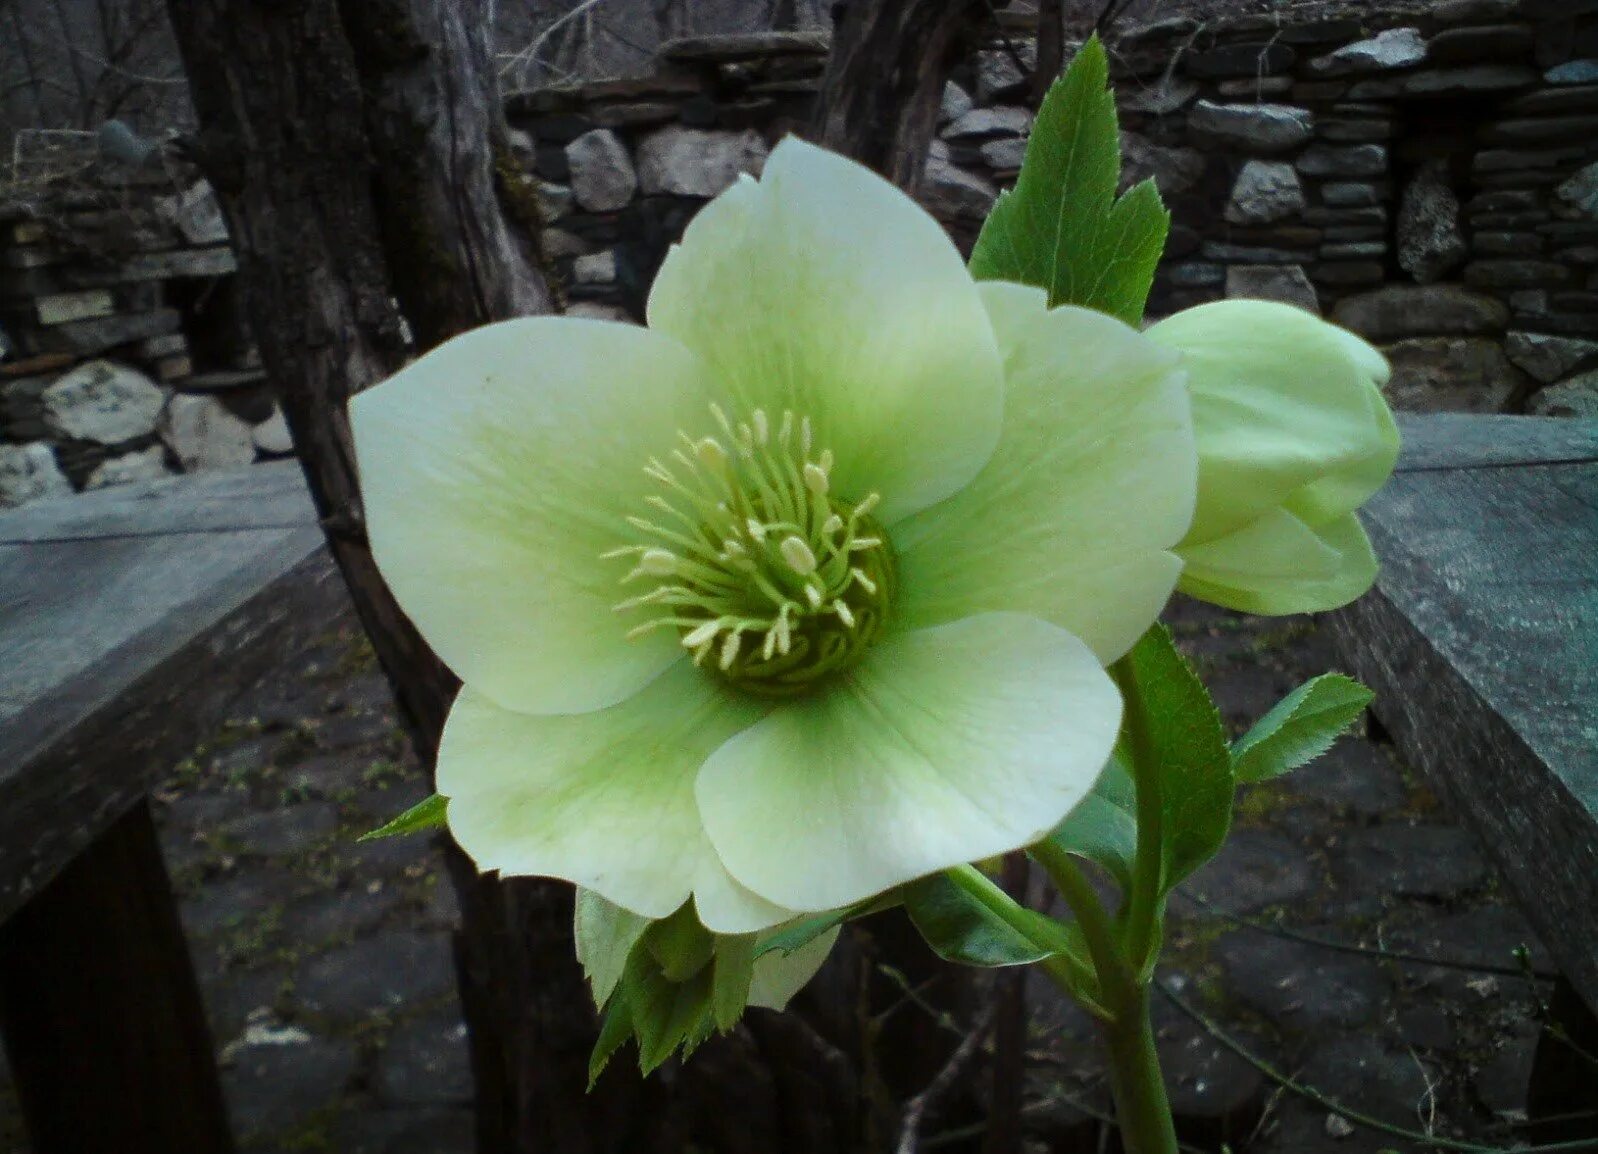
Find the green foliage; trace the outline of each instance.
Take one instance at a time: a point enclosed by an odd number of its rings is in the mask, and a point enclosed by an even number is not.
[[[1139,324],[1171,220],[1152,181],[1147,179],[1116,199],[1121,164],[1116,107],[1108,83],[1108,61],[1097,36],[1090,38],[1046,96],[1034,126],[1015,189],[1002,194],[982,228],[969,265],[976,279],[1013,281],[1046,289],[1051,306],[1070,304],[1096,309],[1134,325]]]
[[[1221,720],[1205,686],[1177,648],[1164,625],[1154,625],[1113,669],[1127,703],[1122,735],[1136,781],[1148,783],[1160,800],[1161,863],[1159,892],[1162,896],[1215,854],[1224,842],[1230,823],[1235,786],[1230,753]]]
[[[811,943],[830,930],[856,918],[890,908],[900,903],[897,893],[891,893],[866,900],[851,906],[791,921],[761,936],[755,951],[756,958],[775,950],[788,955]]]
[[[1289,694],[1233,745],[1231,752],[1234,774],[1239,783],[1262,781],[1290,771],[1321,755],[1363,712],[1375,695],[1357,681],[1340,674],[1326,674],[1311,680]]]
[[[1055,953],[1000,919],[941,873],[922,879],[903,888],[904,904],[913,922],[930,947],[943,959],[970,966],[997,967],[1021,965],[1039,961]],[[1060,935],[1061,927],[1045,916],[1024,909],[1017,912],[1035,925],[1037,938],[1046,941]]]
[[[574,934],[576,956],[589,979],[596,1006],[604,1006],[623,976],[629,955],[651,925],[650,919],[615,905],[591,890],[579,886],[575,901]]]
[[[1135,790],[1124,748],[1119,746],[1092,790],[1050,835],[1050,839],[1066,851],[1092,861],[1105,868],[1124,889],[1130,887],[1136,859],[1137,833]]]
[[[378,828],[361,835],[358,841],[362,842],[422,831],[442,826],[446,823],[447,798],[435,793]]]

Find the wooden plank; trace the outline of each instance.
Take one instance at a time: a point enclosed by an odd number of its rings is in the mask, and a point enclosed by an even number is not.
[[[1328,618],[1351,670],[1378,691],[1375,710],[1406,754],[1477,831],[1561,967],[1589,1003],[1598,1006],[1598,716],[1592,704],[1598,700],[1598,464],[1580,456],[1598,428],[1593,422],[1526,422],[1526,426],[1502,425],[1503,418],[1430,419],[1409,422],[1405,468],[1369,506],[1364,519],[1384,568],[1372,593]]]
[[[148,805],[141,802],[119,819],[0,928],[0,1006],[11,1073],[36,1154],[172,1154],[230,1154],[233,1148],[209,1031]]]
[[[114,487],[33,504],[0,514],[0,545],[142,536],[315,526],[318,521],[297,463],[290,460],[251,466],[243,469],[194,474]]]
[[[1449,414],[1398,414],[1398,421],[1403,437],[1403,449],[1398,472],[1529,464],[1576,463],[1598,461],[1598,421],[1497,415]]]
[[[224,525],[242,479],[218,477],[192,486],[197,496],[185,510],[185,486],[177,485],[158,499],[119,494],[99,517],[66,508],[50,519],[31,509],[0,517],[0,541],[19,523],[40,543],[0,546],[0,921],[141,797],[151,780],[189,752],[215,725],[227,700],[294,648],[326,629],[347,602],[316,528],[183,531],[182,526]],[[118,532],[121,525],[161,529],[153,536]],[[51,538],[51,524],[66,527],[66,537]]]

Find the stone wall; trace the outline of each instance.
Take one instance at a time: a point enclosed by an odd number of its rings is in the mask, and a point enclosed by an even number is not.
[[[205,182],[175,171],[145,178],[80,181],[0,202],[0,506],[186,470],[233,467],[293,450],[240,317],[232,277],[236,266],[218,206]]]
[[[1150,304],[1153,315],[1228,296],[1277,298],[1317,310],[1379,343],[1396,366],[1389,394],[1397,407],[1598,416],[1598,0],[1442,0],[1422,11],[1327,4],[1199,23],[1185,18],[1140,28],[1111,43],[1122,115],[1126,182],[1153,176],[1174,212],[1174,227]],[[0,504],[181,469],[231,466],[292,449],[236,312],[230,252],[208,188],[171,172],[109,188],[57,190],[46,198],[0,205]],[[826,59],[826,35],[802,32],[688,38],[663,45],[652,75],[511,94],[506,110],[547,222],[542,239],[576,315],[639,319],[658,263],[700,207],[744,172],[758,173],[773,143],[808,123]],[[961,64],[946,90],[921,198],[967,248],[1000,190],[1015,180],[1032,120],[1025,72],[1035,53],[1026,23],[1005,17],[998,33]]]
[[[1180,18],[1137,30],[1111,45],[1123,121],[1127,181],[1154,176],[1176,219],[1151,304],[1154,314],[1227,296],[1269,297],[1316,309],[1381,344],[1396,366],[1390,397],[1399,408],[1598,415],[1598,0],[1442,0],[1425,12],[1311,7],[1202,23]],[[686,41],[666,46],[655,77],[521,94],[509,102],[552,221],[545,238],[579,312],[638,317],[654,268],[696,208],[743,170],[755,172],[775,139],[806,122],[825,57],[822,37],[778,35]],[[1032,119],[1023,69],[1035,52],[1025,25],[1014,24],[960,67],[947,90],[922,194],[927,207],[967,246],[999,190],[1014,181]]]

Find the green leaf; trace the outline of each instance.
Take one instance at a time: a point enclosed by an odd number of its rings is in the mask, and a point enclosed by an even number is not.
[[[1216,853],[1224,842],[1230,823],[1235,787],[1230,754],[1219,714],[1202,681],[1178,651],[1163,625],[1154,625],[1113,669],[1128,705],[1123,731],[1135,781],[1142,782],[1151,774],[1161,803],[1162,896]]]
[[[939,873],[904,886],[904,903],[913,923],[931,948],[943,959],[970,966],[997,967],[1029,964],[1050,956],[1054,951],[1040,946],[1010,926]],[[1061,927],[1044,916],[1024,909],[1022,913],[1038,926],[1038,936],[1046,940],[1059,935]]]
[[[1294,770],[1324,753],[1351,724],[1359,718],[1375,694],[1357,681],[1340,674],[1326,674],[1311,680],[1289,694],[1233,745],[1231,752],[1235,778],[1240,783],[1260,781]]]
[[[897,895],[890,894],[868,899],[851,906],[790,921],[761,937],[755,951],[756,958],[775,950],[790,954],[809,944],[830,930],[850,920],[893,907],[900,903]]]
[[[617,997],[612,999],[605,1010],[600,1033],[590,1058],[587,1089],[591,1091],[617,1049],[632,1037],[633,1029],[627,998]]]
[[[717,935],[711,994],[712,1014],[717,1030],[729,1031],[739,1020],[748,1004],[753,976],[756,935]]]
[[[681,1048],[687,1057],[713,1030],[711,1006],[712,968],[707,966],[685,982],[672,982],[654,965],[647,949],[635,952],[616,996],[626,998],[633,1031],[638,1042],[640,1070],[646,1077]]]
[[[1098,37],[1090,38],[1047,94],[1035,123],[1015,189],[1001,195],[981,230],[969,265],[978,280],[1007,280],[1046,289],[1051,307],[1068,304],[1097,309],[1133,325],[1139,324],[1171,221],[1153,181],[1144,181],[1116,200],[1121,164],[1119,131],[1113,94],[1108,87],[1108,61]]]
[[[422,831],[444,825],[446,821],[447,798],[434,794],[385,824],[360,836],[357,840],[363,842]]]
[[[1093,861],[1108,870],[1124,890],[1130,886],[1136,857],[1137,829],[1135,791],[1124,750],[1118,747],[1093,789],[1048,837],[1066,851]]]
[[[701,925],[691,902],[686,902],[672,914],[650,925],[644,935],[644,943],[668,981],[685,982],[706,967],[716,955],[719,938]]]
[[[575,955],[588,977],[596,1005],[605,1006],[624,973],[629,955],[651,925],[651,920],[615,905],[591,890],[579,886],[576,896],[574,920]]]

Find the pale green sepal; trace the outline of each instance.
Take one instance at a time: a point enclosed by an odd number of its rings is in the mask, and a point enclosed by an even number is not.
[[[754,956],[757,934],[717,935],[714,945],[715,960],[713,971],[711,1005],[712,1015],[717,1029],[724,1032],[735,1026],[749,1002],[755,962]]]
[[[747,1001],[749,1005],[780,1011],[784,1009],[793,996],[815,976],[829,955],[841,932],[841,927],[834,926],[789,952],[774,950],[764,953],[755,960]]]
[[[680,1048],[686,1057],[714,1031],[711,1008],[712,970],[706,966],[686,982],[673,982],[650,963],[648,951],[635,951],[616,996],[626,998],[639,1053],[640,1071],[647,1076],[667,1060]]]
[[[613,904],[591,890],[579,886],[576,896],[574,920],[574,936],[576,956],[589,980],[596,1006],[604,1006],[624,973],[628,957],[651,925],[650,919]]]
[[[439,794],[433,794],[379,827],[361,835],[357,840],[363,842],[438,828],[446,824],[446,813],[447,799]]]
[[[1015,189],[1002,194],[983,227],[969,265],[976,279],[1013,281],[1047,289],[1050,305],[1074,304],[1102,311],[1134,325],[1139,323],[1171,220],[1152,180],[1142,182],[1117,200],[1121,158],[1115,101],[1108,85],[1108,60],[1096,35],[1083,46],[1063,76],[1054,83],[1039,110]]]
[[[1259,781],[1294,770],[1324,753],[1361,715],[1375,694],[1357,681],[1340,674],[1331,673],[1314,678],[1289,694],[1232,746],[1233,773],[1239,783]]]
[[[644,944],[668,981],[680,983],[687,981],[706,967],[718,954],[721,939],[701,926],[691,902],[686,904],[670,916],[651,925],[644,935]]]
[[[587,1089],[591,1091],[616,1051],[633,1036],[633,1025],[628,1000],[622,997],[616,997],[604,1008],[600,1033],[590,1057]]]
[[[1157,791],[1161,804],[1161,895],[1169,891],[1220,850],[1229,828],[1235,789],[1230,753],[1218,711],[1199,677],[1177,649],[1166,627],[1156,624],[1111,671],[1122,690],[1126,703],[1123,737],[1135,782]]]
[[[1286,509],[1279,509],[1218,540],[1177,550],[1185,564],[1177,588],[1189,596],[1238,611],[1263,615],[1281,615],[1330,611],[1352,602],[1373,586],[1380,564],[1356,515],[1348,513],[1311,529]]]

